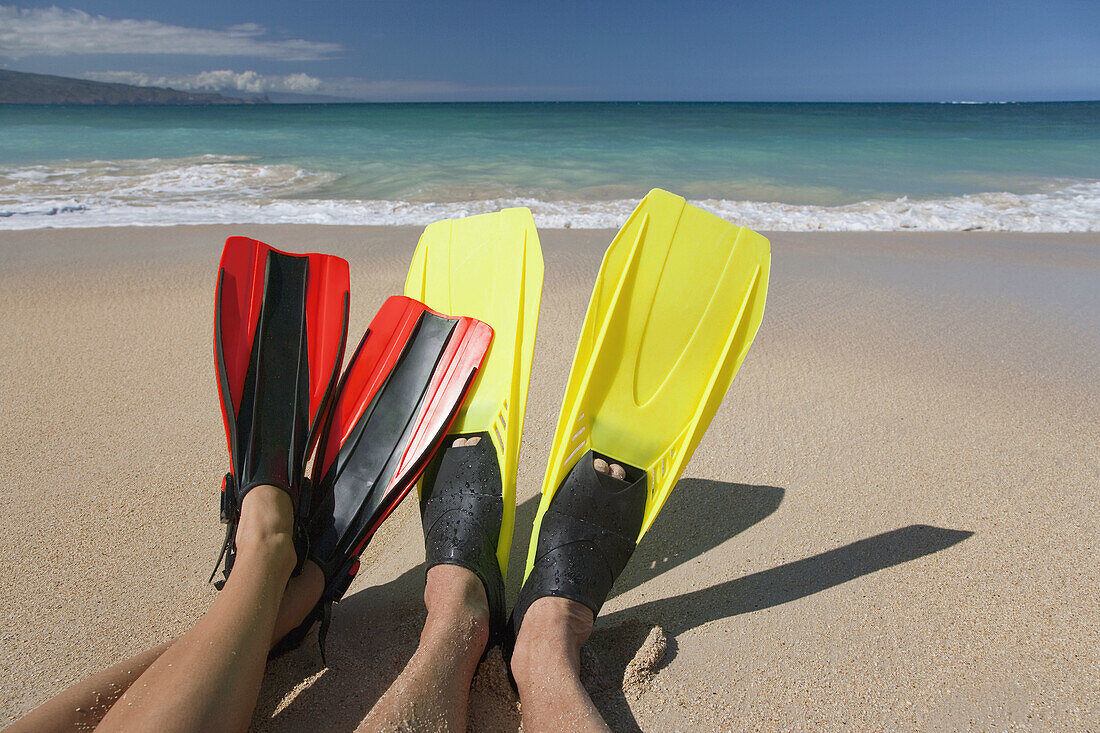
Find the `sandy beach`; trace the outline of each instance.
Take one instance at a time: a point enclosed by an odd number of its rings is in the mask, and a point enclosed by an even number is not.
[[[586,654],[587,684],[615,730],[1097,730],[1100,726],[1100,389],[1100,234],[775,234],[768,306],[755,344],[684,477],[611,595]],[[420,228],[286,225],[0,231],[0,415],[9,429],[0,451],[0,724],[9,723],[69,684],[107,665],[181,634],[217,594],[207,582],[224,532],[217,519],[217,493],[227,460],[210,350],[217,255],[227,234],[245,234],[293,251],[321,250],[347,257],[352,267],[352,344],[386,296],[399,292]],[[357,580],[336,610],[324,668],[312,635],[303,647],[271,664],[254,722],[257,731],[352,730],[411,657],[423,619],[423,544],[415,502],[406,500],[370,545]],[[509,595],[514,599],[563,388],[588,298],[610,230],[542,230],[546,277],[521,462]],[[520,714],[497,659],[489,658],[475,682],[471,729],[516,730]]]

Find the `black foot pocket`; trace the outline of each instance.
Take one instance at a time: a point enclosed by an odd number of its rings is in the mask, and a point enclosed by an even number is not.
[[[545,596],[562,597],[582,603],[597,616],[612,587],[634,550],[644,517],[647,496],[645,472],[604,455],[591,451],[580,458],[556,492],[541,521],[534,564],[521,590],[511,617],[510,628],[513,640],[518,633],[524,615],[532,603]],[[597,458],[625,467],[625,480],[595,470],[592,462]]]
[[[503,517],[502,483],[497,454],[487,432],[461,438],[480,438],[475,445],[454,446],[455,438],[450,436],[424,474],[421,511],[425,537],[426,568],[441,564],[457,565],[473,571],[484,584],[490,611],[491,642],[497,640],[505,622],[503,578],[497,557],[497,549]]]

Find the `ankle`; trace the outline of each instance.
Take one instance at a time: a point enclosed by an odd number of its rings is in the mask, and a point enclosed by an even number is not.
[[[253,488],[244,497],[235,541],[238,553],[242,555],[257,555],[284,564],[288,561],[292,569],[297,558],[293,538],[293,505],[287,493],[273,486],[262,485]]]
[[[521,691],[532,682],[545,677],[548,669],[562,669],[578,675],[580,664],[580,650],[591,634],[594,620],[591,610],[582,604],[568,599],[553,597],[543,597],[534,602],[525,613],[516,640],[511,661],[511,670]]]
[[[460,566],[441,564],[428,569],[424,598],[428,613],[422,638],[454,635],[469,641],[470,646],[477,649],[479,656],[489,640],[489,610],[484,588],[479,578],[471,571]]]

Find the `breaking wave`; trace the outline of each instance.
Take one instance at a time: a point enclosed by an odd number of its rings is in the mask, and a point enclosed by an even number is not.
[[[187,158],[99,161],[0,168],[0,230],[58,227],[155,226],[195,224],[235,224],[424,225],[440,219],[466,216],[514,206],[530,207],[539,226],[550,228],[618,228],[637,203],[634,199],[599,201],[546,200],[526,197],[487,197],[483,200],[432,203],[390,200],[336,199],[324,196],[324,189],[338,178],[336,174],[307,170],[290,164],[272,165],[252,163],[247,157],[206,155]],[[912,231],[1083,232],[1100,231],[1100,180],[1067,180],[1047,185],[1040,193],[985,192],[937,199],[872,200],[837,206],[799,205],[776,202],[707,199],[694,202],[738,224],[765,231]]]

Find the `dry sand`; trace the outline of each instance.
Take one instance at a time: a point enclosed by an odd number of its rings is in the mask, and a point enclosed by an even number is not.
[[[1100,602],[1099,598],[1100,240],[1096,235],[775,235],[768,309],[757,342],[681,483],[612,594],[585,655],[586,679],[606,717],[618,730],[808,729],[1100,729]],[[186,630],[216,595],[206,582],[222,536],[215,499],[226,461],[211,358],[212,300],[216,260],[225,235],[243,232],[290,250],[330,250],[352,261],[353,332],[357,337],[386,295],[399,291],[418,232],[414,229],[256,226],[0,232],[0,413],[8,431],[0,446],[0,723],[10,721],[74,680]],[[325,670],[312,643],[272,664],[255,721],[259,730],[351,730],[412,655],[422,618],[422,545],[415,505],[406,501],[371,545],[359,578],[335,614]],[[513,595],[575,337],[609,232],[543,231],[546,283],[519,482],[520,503],[509,591]],[[501,668],[488,664],[477,677],[472,703],[473,729],[515,729],[519,717]]]

